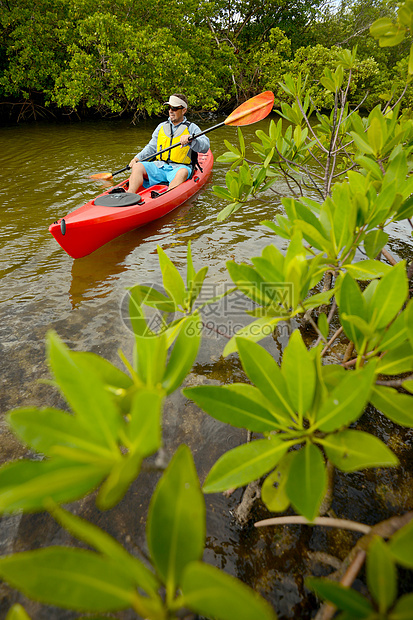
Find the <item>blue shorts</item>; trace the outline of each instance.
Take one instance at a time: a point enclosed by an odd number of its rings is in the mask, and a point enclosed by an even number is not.
[[[192,170],[191,166],[189,166],[182,164],[178,166],[174,167],[169,164],[165,163],[162,167],[158,167],[155,162],[142,162],[148,176],[148,180],[144,179],[143,184],[145,188],[158,184],[166,183],[170,183],[174,178],[179,169],[185,168],[188,172],[188,178],[190,177]]]

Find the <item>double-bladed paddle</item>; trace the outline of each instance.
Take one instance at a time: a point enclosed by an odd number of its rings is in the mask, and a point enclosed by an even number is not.
[[[239,106],[222,122],[192,136],[191,139],[196,139],[196,138],[225,125],[236,126],[242,126],[249,125],[264,119],[272,111],[274,100],[274,94],[270,91],[266,91],[248,100]],[[109,180],[114,176],[130,169],[129,164],[125,167],[112,173],[100,173],[91,175],[91,178]],[[163,149],[140,161],[148,161],[163,153],[171,150],[181,145],[179,142],[171,146]]]

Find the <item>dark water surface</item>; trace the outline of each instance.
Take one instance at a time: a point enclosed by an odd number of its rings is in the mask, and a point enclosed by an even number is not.
[[[21,406],[65,406],[54,390],[38,381],[49,377],[45,356],[45,333],[53,328],[72,349],[93,351],[120,365],[117,354],[119,346],[130,357],[134,340],[124,319],[126,287],[139,283],[162,283],[155,247],[159,244],[184,274],[187,244],[190,239],[195,267],[209,266],[206,291],[208,298],[231,284],[224,264],[228,259],[245,260],[258,255],[268,242],[285,248],[285,241],[275,238],[260,222],[275,216],[277,200],[272,207],[257,203],[223,223],[216,223],[217,214],[225,205],[212,193],[212,185],[223,185],[227,166],[215,162],[212,180],[192,200],[161,220],[116,239],[88,257],[73,261],[48,233],[49,224],[103,191],[103,184],[89,179],[90,174],[120,169],[146,144],[155,126],[154,121],[132,126],[126,121],[103,121],[72,124],[41,124],[0,128],[0,167],[2,180],[0,188],[0,362],[1,374],[0,403],[1,463],[26,455],[26,450],[10,433],[3,417],[7,410]],[[221,495],[205,497],[208,511],[206,560],[243,579],[270,599],[281,618],[311,618],[317,605],[304,586],[303,577],[313,571],[323,574],[329,571],[317,559],[320,549],[343,558],[354,541],[353,535],[293,526],[273,531],[238,527],[230,515],[240,498],[240,490],[228,499]],[[341,516],[371,523],[413,507],[411,492],[411,470],[406,450],[411,449],[412,435],[379,418],[378,435],[391,444],[405,465],[381,478],[375,471],[338,477],[334,510]],[[201,481],[221,454],[245,441],[245,431],[234,430],[207,417],[177,391],[168,401],[164,421],[165,449],[170,456],[181,442],[191,446]],[[142,473],[118,507],[106,514],[97,510],[91,497],[77,504],[74,510],[116,536],[132,553],[137,546],[144,547],[144,518],[156,477]],[[70,538],[46,514],[5,517],[0,523],[0,554],[56,544],[73,544]],[[242,381],[246,379],[235,355],[225,360],[220,355],[227,341],[210,330],[206,335],[189,383]],[[74,617],[68,612],[43,608],[1,586],[0,618],[4,618],[12,602],[21,599],[34,619]],[[241,310],[228,312],[222,305],[210,322],[231,335],[233,329],[249,321]],[[401,224],[393,227],[390,248],[396,257],[407,257],[413,250],[407,227]],[[215,158],[225,150],[224,139],[236,142],[236,129],[225,127],[209,134]],[[267,345],[276,358],[288,339],[282,333]],[[255,129],[267,130],[268,120],[244,129],[247,142],[255,137]],[[256,517],[267,516],[263,508],[258,505]],[[209,123],[199,123],[204,128],[223,119],[215,119]],[[380,501],[371,502],[377,493]]]

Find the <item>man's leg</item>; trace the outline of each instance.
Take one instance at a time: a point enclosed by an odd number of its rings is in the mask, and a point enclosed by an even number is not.
[[[172,189],[177,186],[184,182],[188,177],[188,170],[185,168],[179,168],[177,172],[172,181],[171,181],[169,185],[169,189]]]
[[[137,193],[137,191],[142,185],[144,179],[148,179],[148,176],[144,166],[141,162],[136,162],[138,163],[133,164],[129,181],[129,187],[127,191],[130,193]]]

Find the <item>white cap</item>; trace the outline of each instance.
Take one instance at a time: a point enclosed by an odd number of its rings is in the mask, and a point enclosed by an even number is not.
[[[187,109],[187,103],[178,97],[174,95],[170,95],[168,102],[165,102],[164,105],[170,105],[174,107],[178,107],[181,106],[186,109]]]

